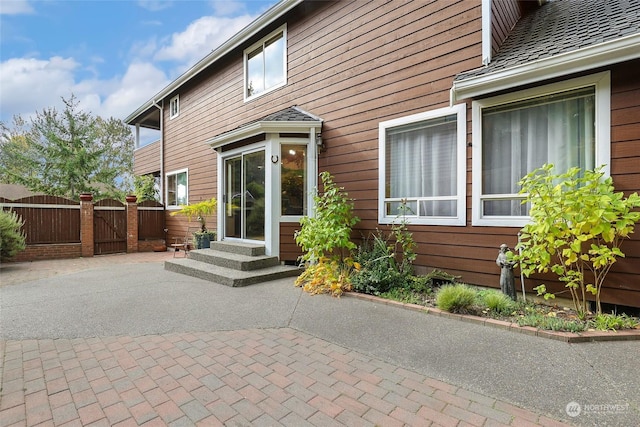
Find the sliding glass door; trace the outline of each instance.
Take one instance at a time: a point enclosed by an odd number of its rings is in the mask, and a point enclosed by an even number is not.
[[[224,176],[226,193],[224,197],[225,205],[225,222],[224,226],[225,237],[232,238],[261,241],[265,241],[265,151],[261,150],[242,154],[225,160],[225,171]]]

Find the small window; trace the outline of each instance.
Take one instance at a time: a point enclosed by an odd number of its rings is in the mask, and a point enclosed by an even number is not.
[[[188,171],[185,169],[183,170],[173,172],[166,175],[166,184],[167,202],[166,204],[167,208],[176,208],[182,205],[188,205]]]
[[[170,118],[171,119],[178,117],[180,111],[179,104],[179,95],[177,95],[171,99],[170,102],[169,108]]]
[[[281,150],[281,215],[286,216],[303,216],[307,214],[307,147],[303,145],[282,145]]]
[[[562,173],[573,167],[589,169],[609,163],[609,120],[610,115],[609,98],[609,73],[595,75],[473,102],[473,148],[473,225],[522,226],[528,222],[529,205],[522,204],[523,196],[519,194],[518,182],[528,173],[545,164],[555,164],[555,172]]]
[[[245,80],[245,100],[261,95],[286,84],[286,27],[282,27],[245,51],[244,56]]]
[[[401,214],[411,224],[454,225],[465,225],[465,178],[466,106],[462,104],[451,108],[446,108],[380,123],[379,129],[380,159],[380,171],[379,222],[388,224],[396,221]]]

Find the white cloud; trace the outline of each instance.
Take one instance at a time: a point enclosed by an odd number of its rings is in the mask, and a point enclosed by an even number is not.
[[[244,3],[239,1],[231,0],[209,0],[216,16],[229,16],[240,13],[244,13],[246,11],[246,7]]]
[[[3,114],[2,119],[8,121],[12,115],[19,114],[26,118],[32,116],[35,112],[51,107],[62,108],[61,97],[68,98],[73,93],[80,103],[81,108],[94,114],[106,117],[124,118],[170,82],[164,72],[149,63],[131,63],[122,78],[118,76],[108,80],[90,79],[76,81],[75,74],[81,66],[72,58],[53,57],[47,60],[31,59],[10,59],[0,64],[0,85],[2,92],[0,99],[0,110]]]
[[[27,0],[0,0],[0,15],[6,15],[29,14],[34,13],[34,10]]]
[[[174,33],[171,37],[169,44],[159,49],[154,58],[156,60],[163,60],[176,61],[191,66],[197,61],[201,59],[224,42],[253,21],[254,17],[247,15],[231,18],[220,18],[212,16],[208,16],[200,18],[190,24],[185,31],[178,33]]]

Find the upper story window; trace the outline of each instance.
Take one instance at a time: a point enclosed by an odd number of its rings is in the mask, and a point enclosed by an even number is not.
[[[610,74],[606,72],[598,74],[473,102],[473,225],[524,226],[529,220],[528,214],[529,206],[521,203],[524,197],[518,194],[520,188],[517,183],[528,173],[545,164],[555,164],[555,173],[562,173],[573,167],[589,169],[610,163]]]
[[[167,195],[166,200],[166,208],[176,208],[182,205],[188,205],[188,172],[187,168],[182,170],[175,171],[166,174],[166,191]]]
[[[283,26],[252,46],[244,52],[245,86],[245,100],[261,95],[286,84],[287,75],[286,74],[286,26]]]
[[[179,95],[174,96],[176,97],[171,98],[169,106],[169,115],[170,119],[177,118],[180,112],[179,99]]]
[[[401,214],[411,224],[454,225],[465,225],[466,125],[466,105],[462,104],[449,108],[444,108],[380,123],[379,128],[379,222],[388,224],[397,220]],[[401,212],[402,204],[406,204],[406,212]]]

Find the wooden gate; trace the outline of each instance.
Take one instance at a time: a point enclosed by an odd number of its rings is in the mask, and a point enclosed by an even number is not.
[[[125,205],[118,201],[113,199],[104,199],[94,204],[94,254],[96,255],[125,252],[127,251],[127,215]]]

